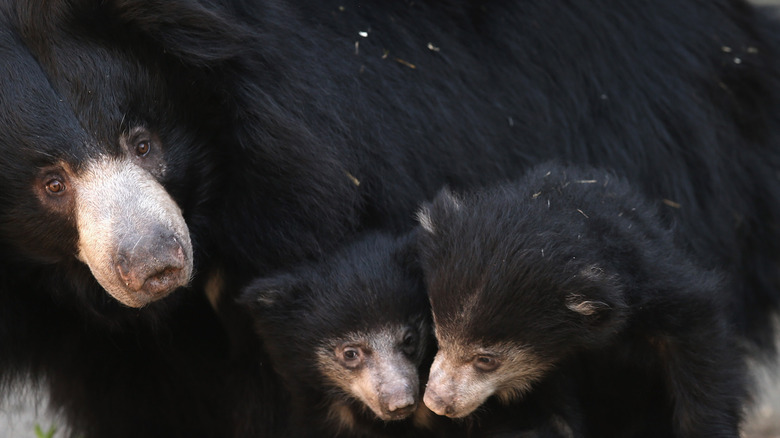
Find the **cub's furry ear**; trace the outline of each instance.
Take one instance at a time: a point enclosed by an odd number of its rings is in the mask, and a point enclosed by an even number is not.
[[[297,299],[308,287],[306,280],[294,273],[284,273],[273,276],[258,278],[250,283],[244,290],[238,300],[243,305],[255,316],[264,319],[274,315],[284,315],[294,307]]]
[[[567,296],[566,303],[567,308],[584,316],[597,316],[602,313],[607,312],[611,309],[610,305],[603,301],[593,300],[589,300],[585,295],[573,293]]]
[[[453,216],[463,210],[463,204],[461,200],[446,187],[439,191],[439,192],[431,203],[424,203],[418,211],[416,217],[423,231],[433,235],[437,234],[435,224]]]
[[[592,328],[609,327],[614,327],[621,324],[626,319],[628,308],[624,295],[623,288],[617,276],[608,274],[601,268],[594,265],[581,270],[576,277],[575,290],[567,293],[565,297],[565,306],[571,311],[579,315],[583,323]]]

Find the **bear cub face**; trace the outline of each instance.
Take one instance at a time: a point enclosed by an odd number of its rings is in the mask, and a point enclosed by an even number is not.
[[[568,395],[577,400],[620,400],[582,414],[595,436],[625,436],[626,430],[656,428],[655,436],[737,436],[746,379],[734,332],[727,322],[728,289],[723,286],[723,272],[703,269],[692,255],[676,245],[673,229],[666,226],[655,206],[625,181],[603,170],[546,163],[533,169],[521,181],[459,198],[445,191],[421,210],[420,259],[425,274],[439,348],[431,368],[423,402],[434,412],[451,417],[466,417],[492,395],[505,403],[524,396],[533,388],[531,397],[545,391],[539,389],[574,377],[582,388]],[[649,389],[668,405],[644,404],[628,384],[616,399],[613,386],[616,379]],[[578,426],[576,411],[567,412]]]
[[[312,416],[311,406],[323,406],[320,419],[325,426],[351,430],[359,424],[377,420],[392,421],[407,418],[421,407],[421,371],[427,370],[434,348],[429,309],[420,271],[417,265],[413,238],[398,238],[379,234],[370,235],[344,247],[325,262],[308,264],[293,271],[253,282],[242,298],[253,314],[258,332],[266,344],[274,366],[291,390],[294,405],[309,421]]]
[[[546,166],[531,172],[520,184],[504,186],[459,198],[445,190],[420,211],[420,256],[426,279],[439,349],[432,365],[424,400],[426,405],[437,414],[455,418],[468,416],[493,395],[506,402],[520,398],[567,357],[582,350],[606,344],[625,322],[627,306],[619,277],[612,274],[611,257],[601,237],[604,230],[629,224],[632,208],[640,205],[622,184],[603,185],[607,179],[593,180],[593,173],[577,174],[574,169]],[[602,215],[610,215],[610,221],[602,220]]]

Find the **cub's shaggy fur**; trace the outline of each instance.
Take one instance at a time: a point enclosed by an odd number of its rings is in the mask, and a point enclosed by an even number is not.
[[[445,190],[419,213],[422,229],[420,246],[439,347],[424,398],[426,405],[439,414],[454,417],[468,416],[492,395],[506,402],[521,399],[557,374],[574,378],[588,436],[614,436],[737,437],[746,378],[726,309],[731,291],[724,288],[723,275],[698,267],[698,260],[675,242],[673,231],[663,226],[655,206],[624,180],[605,170],[547,165],[538,166],[519,182],[459,197]]]

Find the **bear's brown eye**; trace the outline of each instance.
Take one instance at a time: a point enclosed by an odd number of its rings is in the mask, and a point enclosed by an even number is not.
[[[65,184],[58,179],[55,178],[47,181],[46,186],[47,191],[53,194],[61,194],[65,189]]]
[[[491,356],[483,355],[479,355],[474,360],[474,366],[480,371],[486,372],[490,372],[495,370],[499,367],[500,361],[496,358]]]
[[[146,156],[151,150],[151,142],[148,140],[144,140],[137,143],[135,150],[136,154],[141,157]]]
[[[352,368],[359,366],[362,361],[361,354],[360,350],[356,348],[352,347],[348,347],[343,350],[342,356],[345,366]]]

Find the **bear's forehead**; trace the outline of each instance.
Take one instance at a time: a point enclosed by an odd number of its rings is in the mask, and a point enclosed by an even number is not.
[[[15,108],[16,111],[0,113],[0,128],[3,132],[0,145],[6,163],[26,163],[25,173],[37,172],[41,168],[52,166],[78,171],[81,163],[108,151],[111,147],[101,149],[82,126],[73,110],[66,101],[52,86],[32,56],[22,48],[7,46],[12,43],[0,37],[0,51],[7,50],[9,55],[0,66],[0,76],[5,77],[0,83],[0,105]]]
[[[131,50],[118,47],[108,47],[94,40],[86,39],[74,39],[67,31],[67,26],[52,28],[46,36],[49,40],[41,42],[40,32],[28,35],[23,28],[19,35],[36,69],[45,79],[50,90],[57,97],[50,102],[67,109],[76,127],[88,134],[89,141],[81,142],[85,147],[100,148],[105,152],[112,151],[119,136],[135,124],[141,123],[140,117],[148,121],[155,121],[160,117],[159,113],[167,99],[168,86],[154,73],[158,68],[157,61],[151,56],[139,56]],[[28,78],[24,78],[26,86],[33,82]],[[32,70],[26,68],[24,73],[29,75]],[[74,49],[78,49],[78,56],[73,56]]]
[[[118,138],[131,117],[127,110],[122,110],[122,103],[118,96],[127,92],[105,87],[106,81],[103,73],[90,79],[88,74],[67,68],[68,74],[58,70],[63,67],[52,60],[48,54],[37,53],[19,39],[5,33],[0,35],[0,51],[3,55],[3,61],[0,65],[0,105],[14,110],[0,114],[0,128],[4,132],[0,147],[5,152],[14,154],[11,160],[27,162],[31,167],[58,166],[77,171],[82,163],[91,158],[97,159],[106,154],[115,154],[119,152]]]
[[[409,324],[397,323],[388,323],[376,327],[357,330],[346,331],[325,339],[321,346],[324,351],[330,351],[331,348],[346,345],[352,345],[361,346],[376,351],[390,351],[398,348],[399,344],[410,330],[416,333],[421,327]]]
[[[508,356],[530,355],[532,350],[529,345],[507,339],[501,339],[471,338],[460,333],[443,333],[437,332],[437,337],[439,350],[448,360],[457,361],[466,361],[471,360],[474,356],[486,354],[510,357]]]

